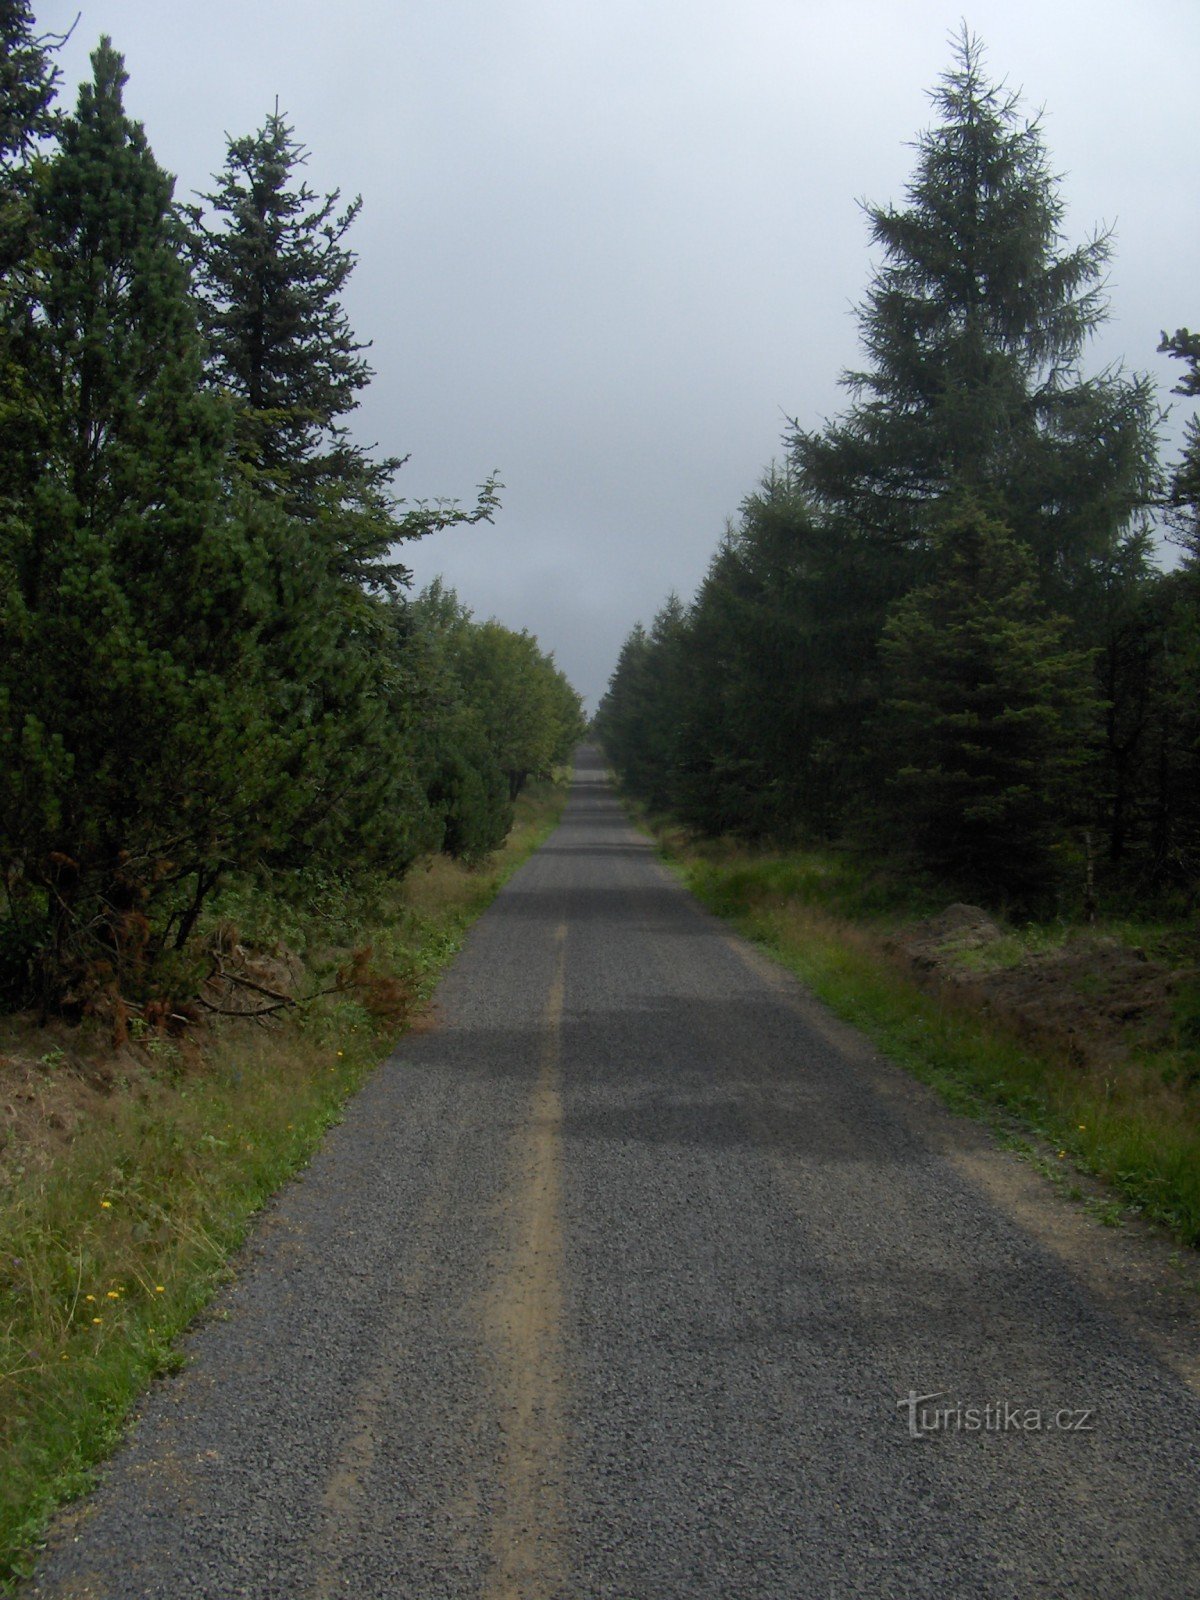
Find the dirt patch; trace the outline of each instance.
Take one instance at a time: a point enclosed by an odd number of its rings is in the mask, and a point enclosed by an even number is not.
[[[926,987],[956,991],[1033,1042],[1060,1047],[1081,1064],[1101,1066],[1127,1061],[1131,1055],[1170,1049],[1178,1042],[1178,998],[1181,988],[1200,982],[1200,969],[1173,966],[1151,959],[1146,952],[1112,937],[1080,934],[1051,949],[1027,949],[977,907],[957,903],[936,917],[894,935],[887,947],[907,962]]]
[[[180,1079],[204,1070],[217,1037],[245,1037],[273,1027],[317,995],[343,992],[359,1001],[372,1018],[396,1027],[412,1018],[418,1006],[417,980],[411,973],[392,974],[376,969],[369,946],[352,952],[324,988],[300,956],[280,943],[265,951],[248,947],[223,927],[211,941],[211,971],[199,989],[198,1002],[163,1001],[84,1018],[82,1022],[40,1021],[33,1012],[0,1015],[0,1189],[51,1168],[73,1142],[130,1101],[170,1092]]]
[[[919,966],[939,968],[948,966],[956,955],[999,945],[1004,936],[1001,929],[982,908],[956,902],[938,916],[907,930],[897,941],[897,945]]]
[[[50,1169],[78,1137],[86,1137],[122,1098],[152,1094],[162,1076],[175,1077],[193,1068],[202,1046],[195,1035],[180,1041],[155,1033],[142,1042],[115,1048],[106,1029],[37,1022],[30,1014],[5,1016],[0,1034],[0,1189]]]
[[[71,1143],[81,1126],[86,1126],[103,1102],[104,1095],[75,1068],[61,1066],[51,1069],[36,1059],[0,1055],[0,1182],[11,1180],[33,1168],[48,1165],[53,1154]]]

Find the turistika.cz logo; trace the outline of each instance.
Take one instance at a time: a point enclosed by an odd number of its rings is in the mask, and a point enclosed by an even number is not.
[[[950,1399],[947,1390],[921,1394],[909,1390],[908,1396],[896,1402],[897,1409],[907,1411],[909,1437],[920,1438],[939,1433],[1005,1433],[1090,1432],[1095,1430],[1095,1411],[1093,1407],[1080,1407],[1047,1409],[1004,1400],[989,1401],[980,1405]]]

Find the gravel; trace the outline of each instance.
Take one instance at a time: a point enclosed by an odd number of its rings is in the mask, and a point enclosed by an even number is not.
[[[886,1090],[891,1068],[814,1021],[814,1003],[755,959],[678,888],[623,819],[594,752],[583,752],[566,820],[481,919],[439,993],[439,1025],[406,1039],[350,1106],[307,1171],[265,1211],[219,1311],[190,1338],[187,1370],[156,1385],[92,1500],[64,1516],[28,1593],[47,1596],[186,1597],[610,1597],[615,1600],[852,1596],[1200,1596],[1200,1403],[1193,1392],[940,1150],[930,1097]],[[937,1393],[945,1426],[913,1436],[907,1397]]]

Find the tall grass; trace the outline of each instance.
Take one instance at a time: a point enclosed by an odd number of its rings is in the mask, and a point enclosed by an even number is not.
[[[850,860],[810,853],[772,854],[726,845],[702,847],[690,844],[677,832],[659,831],[660,845],[696,896],[801,977],[834,1011],[866,1032],[888,1055],[933,1087],[955,1108],[990,1121],[1009,1135],[1020,1130],[1050,1144],[1053,1159],[1072,1163],[1110,1184],[1127,1208],[1165,1226],[1180,1243],[1200,1246],[1200,994],[1180,986],[1176,1048],[1099,1067],[1082,1066],[1069,1044],[1031,1047],[1017,1030],[972,1002],[969,990],[928,992],[885,946],[884,938],[904,915],[934,909],[921,893],[862,876]],[[1065,936],[1062,928],[1027,928],[1005,940],[1005,946],[1045,948]]]
[[[0,1584],[28,1571],[33,1550],[56,1504],[85,1488],[95,1464],[119,1440],[130,1405],[151,1378],[176,1364],[175,1339],[212,1296],[258,1208],[307,1160],[351,1093],[394,1042],[398,1027],[394,1007],[372,1008],[370,984],[361,992],[331,993],[280,1025],[223,1024],[199,1047],[156,1037],[131,1050],[107,1093],[88,1095],[86,1119],[69,1142],[51,1140],[4,1152],[0,1172]],[[417,869],[398,887],[376,886],[371,920],[350,921],[333,896],[324,916],[308,912],[314,947],[340,931],[348,945],[371,945],[374,982],[418,998],[428,993],[468,927],[513,870],[549,832],[561,811],[566,789],[543,786],[523,798],[509,843],[486,867],[472,872],[441,857]],[[69,1088],[53,1078],[70,1070],[59,1032],[37,1064],[49,1094]],[[47,1041],[9,1022],[0,1049],[36,1051]],[[259,911],[263,922],[299,916],[293,906]]]

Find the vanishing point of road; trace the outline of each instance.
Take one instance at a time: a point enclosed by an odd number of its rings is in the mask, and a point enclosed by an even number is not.
[[[354,1101],[306,1172],[265,1211],[220,1311],[190,1339],[188,1369],[156,1385],[94,1498],[62,1523],[29,1592],[44,1596],[410,1600],[820,1600],[831,1597],[1200,1596],[1200,1409],[1195,1382],[1066,1262],[1026,1192],[1038,1179],[975,1125],[953,1117],[690,900],[624,819],[594,751],[583,751],[565,820],[482,917],[440,989],[434,1025],[409,1036]]]

